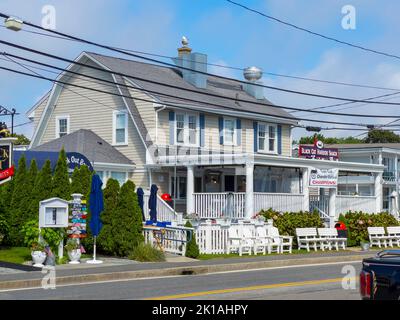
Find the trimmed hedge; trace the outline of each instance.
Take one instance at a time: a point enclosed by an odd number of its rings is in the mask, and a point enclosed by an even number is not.
[[[382,213],[374,214],[364,213],[360,211],[356,212],[349,211],[345,215],[341,214],[338,220],[344,222],[347,228],[349,240],[348,241],[348,246],[353,246],[360,245],[361,241],[369,242],[367,227],[379,227],[398,226],[400,225],[396,218],[388,213]]]
[[[314,212],[313,213],[300,211],[301,212],[288,212],[282,213],[275,211],[272,208],[267,210],[263,210],[258,214],[264,216],[266,220],[271,218],[273,221],[273,225],[278,228],[280,235],[285,235],[294,236],[293,241],[294,245],[297,245],[297,240],[295,230],[297,228],[301,228],[314,227],[319,228],[324,227],[324,224],[318,213]]]
[[[191,240],[187,243],[185,256],[191,258],[198,258],[199,254],[200,256],[199,248],[197,244],[196,239],[194,232],[193,231]],[[190,221],[187,221],[184,227],[191,228],[193,227]]]

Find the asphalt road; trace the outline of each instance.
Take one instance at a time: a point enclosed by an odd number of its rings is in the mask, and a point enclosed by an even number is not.
[[[218,273],[205,275],[181,276],[88,284],[64,286],[59,286],[55,289],[34,289],[0,292],[0,300],[11,299],[15,300],[26,299],[54,299],[58,300],[65,299],[199,299],[203,300],[212,299],[277,299],[281,300],[302,299],[307,300],[336,299],[355,300],[359,299],[357,279],[361,263],[351,264],[336,264],[307,266],[301,267],[289,267],[239,272]],[[343,289],[341,280],[347,275],[351,282],[345,281],[353,288]],[[343,267],[354,273],[343,273]]]

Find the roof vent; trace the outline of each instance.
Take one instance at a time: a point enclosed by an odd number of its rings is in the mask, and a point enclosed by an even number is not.
[[[259,81],[262,77],[263,73],[261,69],[253,66],[244,69],[243,74],[245,79],[251,83],[247,83],[243,84],[243,89],[250,95],[257,99],[264,99],[263,88],[263,87],[254,84],[263,84],[261,83],[263,82]]]

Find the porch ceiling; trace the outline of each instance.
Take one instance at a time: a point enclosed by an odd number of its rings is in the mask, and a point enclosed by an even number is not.
[[[176,165],[179,166],[204,166],[227,165],[243,165],[249,163],[257,165],[277,166],[284,167],[304,168],[313,167],[323,169],[337,168],[342,171],[362,172],[371,173],[380,173],[384,171],[384,166],[376,164],[335,161],[299,158],[264,154],[253,154],[240,153],[236,154],[223,154],[201,155],[166,156],[158,157],[158,164],[154,165],[148,165],[148,167],[172,167]]]

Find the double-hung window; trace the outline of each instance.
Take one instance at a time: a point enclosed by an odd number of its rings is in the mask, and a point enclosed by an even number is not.
[[[69,134],[69,116],[60,116],[56,117],[56,138],[59,138]]]
[[[128,123],[128,116],[126,112],[124,111],[114,111],[113,116],[113,144],[116,145],[124,145],[128,144],[128,129],[127,131]]]
[[[227,145],[236,145],[236,120],[231,118],[224,118],[224,144]]]
[[[258,123],[258,149],[260,152],[275,153],[277,152],[277,126],[273,124],[262,123]]]
[[[199,119],[196,114],[180,113],[176,113],[175,120],[176,142],[177,144],[194,145],[199,145]]]

